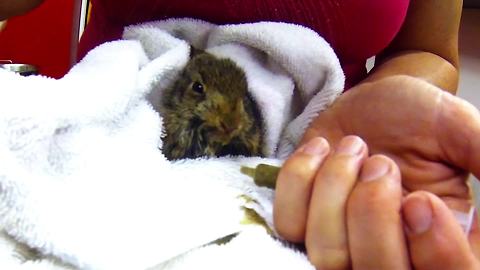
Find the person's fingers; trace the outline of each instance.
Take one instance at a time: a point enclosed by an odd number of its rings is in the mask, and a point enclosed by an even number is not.
[[[367,159],[363,164],[361,169],[360,180],[355,186],[349,198],[347,210],[349,245],[353,269],[410,269],[409,260],[400,212],[402,197],[402,189],[399,169],[391,159],[381,155],[376,155]]]
[[[467,270],[472,269],[480,269],[480,265],[469,244],[467,237],[451,211],[442,200],[430,193],[422,191],[417,191],[407,196],[404,200],[402,206],[402,211],[412,264],[416,270],[439,269],[446,270],[463,269]]]
[[[348,197],[358,177],[359,171],[361,164],[368,154],[367,146],[358,136],[347,136],[341,140],[338,146],[335,150],[325,161],[315,177],[315,180],[310,201],[310,208],[308,213],[307,228],[305,242],[308,256],[311,262],[319,269],[349,269],[350,261],[349,256],[347,236],[346,209]]]
[[[313,180],[315,175],[321,164],[329,152],[329,143],[324,139],[317,136],[301,147],[284,163],[277,179],[274,206],[274,222],[276,231],[285,239],[294,242],[303,242],[305,238],[305,230],[308,210]]]

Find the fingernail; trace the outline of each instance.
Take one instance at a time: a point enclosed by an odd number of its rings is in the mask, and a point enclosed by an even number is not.
[[[309,155],[319,155],[323,154],[327,152],[329,147],[327,142],[324,138],[318,137],[311,140],[298,150],[302,152]]]
[[[366,161],[363,166],[361,170],[360,179],[363,181],[368,181],[377,180],[388,173],[390,169],[390,163],[384,158],[380,157],[376,157],[374,156]]]
[[[355,155],[360,154],[364,146],[364,144],[362,140],[356,136],[349,136],[342,139],[337,148],[337,153],[351,155]]]
[[[409,231],[415,234],[420,234],[426,232],[431,227],[433,214],[432,213],[431,205],[427,197],[417,195],[413,195],[404,200],[402,207],[403,218]]]

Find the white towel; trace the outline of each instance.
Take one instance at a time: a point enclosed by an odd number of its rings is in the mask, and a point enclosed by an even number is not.
[[[252,180],[240,173],[240,165],[253,166],[260,162],[280,164],[282,159],[239,158],[229,157],[168,162],[159,150],[162,131],[161,118],[154,108],[164,88],[171,84],[189,59],[189,43],[218,55],[228,57],[245,69],[250,90],[260,109],[266,125],[265,134],[269,158],[290,153],[311,119],[332,102],[343,88],[343,76],[336,56],[326,42],[312,31],[300,26],[280,23],[263,23],[219,26],[191,19],[179,19],[144,24],[127,28],[124,35],[126,39],[101,45],[93,50],[62,79],[56,80],[39,76],[23,77],[0,69],[0,79],[3,85],[0,94],[0,226],[8,237],[39,251],[48,266],[56,260],[80,269],[146,269],[150,267],[180,269],[199,259],[198,254],[216,254],[211,250],[222,249],[225,258],[252,260],[258,258],[257,252],[241,252],[255,247],[255,239],[262,235],[267,252],[258,265],[277,267],[288,265],[300,269],[312,269],[305,255],[297,252],[288,245],[270,238],[263,229],[252,229],[244,223],[246,207],[255,208],[271,227],[273,191],[255,186]],[[239,236],[224,246],[197,247],[233,232],[240,232]],[[297,116],[293,108],[292,98],[297,92],[306,109]],[[204,259],[196,268],[205,269],[212,265],[223,266],[225,262]],[[191,251],[174,262],[163,263],[187,251]],[[229,267],[235,269],[242,264]]]
[[[292,152],[311,121],[324,109],[342,92],[344,85],[344,76],[337,58],[333,50],[324,39],[310,29],[292,24],[273,22],[263,22],[246,24],[226,25],[217,26],[203,21],[187,18],[152,22],[126,27],[124,34],[124,38],[140,40],[151,58],[157,57],[163,46],[155,41],[157,35],[162,35],[166,32],[191,44],[198,49],[203,49],[217,56],[231,59],[245,71],[250,93],[259,106],[266,127],[264,140],[266,148],[265,156],[284,158]],[[151,94],[151,100],[153,104],[159,104],[162,86]],[[294,95],[298,95],[298,104],[291,103]]]

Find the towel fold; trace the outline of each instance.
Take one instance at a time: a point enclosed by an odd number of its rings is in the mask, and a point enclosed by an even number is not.
[[[0,227],[7,236],[37,251],[45,258],[45,265],[52,265],[57,260],[79,269],[188,269],[188,265],[201,259],[200,269],[223,265],[221,261],[214,262],[200,254],[222,254],[233,260],[240,254],[247,260],[260,258],[255,250],[255,239],[262,239],[263,246],[269,250],[258,264],[275,267],[287,265],[300,269],[312,269],[305,255],[297,252],[289,245],[271,238],[263,228],[246,225],[246,208],[257,209],[268,226],[272,227],[272,190],[255,186],[251,179],[240,173],[240,165],[254,166],[260,162],[278,164],[294,149],[301,135],[312,119],[334,100],[343,88],[343,74],[333,51],[324,40],[311,30],[295,25],[269,22],[239,25],[216,25],[192,19],[174,19],[126,27],[123,40],[103,44],[93,50],[62,79],[56,80],[40,76],[23,77],[0,69],[0,80],[5,83],[0,92]],[[190,44],[219,56],[231,58],[245,71],[250,91],[260,109],[265,125],[266,159],[258,158],[226,157],[168,162],[161,151],[162,120],[156,109],[164,89],[172,84],[189,59]],[[240,235],[223,246],[202,246],[215,239],[236,232]],[[298,98],[299,108],[293,105]]]
[[[265,124],[264,137],[266,156],[284,158],[292,152],[311,121],[323,110],[342,92],[345,79],[338,60],[333,50],[324,39],[310,29],[298,25],[275,22],[265,22],[230,25],[216,25],[198,20],[186,18],[152,22],[126,27],[123,38],[140,40],[151,58],[158,56],[158,52],[163,50],[163,44],[155,41],[157,36],[168,33],[177,38],[184,40],[196,48],[205,50],[217,56],[230,59],[243,69],[246,74],[250,93],[258,105]],[[159,87],[151,93],[151,103],[158,105],[163,87]]]

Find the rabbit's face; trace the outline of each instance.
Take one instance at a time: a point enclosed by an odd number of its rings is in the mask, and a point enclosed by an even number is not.
[[[224,145],[228,144],[232,139],[240,134],[245,129],[249,128],[249,120],[244,108],[244,99],[247,94],[247,84],[244,73],[236,66],[231,61],[223,59],[215,59],[198,55],[189,64],[185,70],[184,78],[185,78],[180,102],[187,115],[191,115],[191,124],[195,126],[211,142],[215,144]]]
[[[166,91],[166,95],[162,102],[165,110],[163,114],[166,133],[164,140],[164,152],[169,159],[175,159],[188,157],[234,155],[257,155],[261,153],[261,121],[256,105],[248,95],[246,78],[244,72],[228,59],[219,59],[208,53],[201,53],[191,59],[174,85]]]

